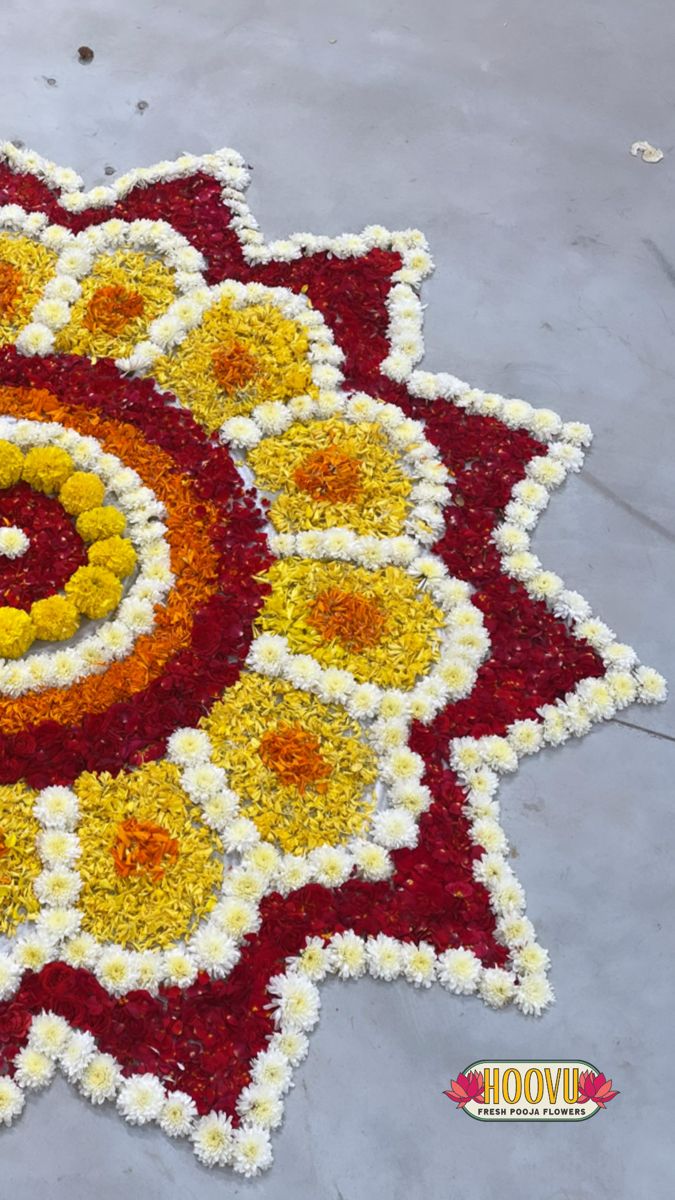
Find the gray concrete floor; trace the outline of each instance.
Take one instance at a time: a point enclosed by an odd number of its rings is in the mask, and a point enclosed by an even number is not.
[[[675,679],[672,644],[673,533],[673,415],[675,84],[672,68],[672,10],[667,0],[571,0],[555,5],[499,0],[342,0],[228,0],[79,2],[75,0],[4,0],[1,90],[2,132],[100,182],[107,164],[119,170],[225,144],[237,148],[257,167],[250,200],[269,236],[300,229],[333,234],[377,221],[394,228],[416,224],[428,234],[438,271],[427,287],[427,365],[591,423],[597,440],[586,470],[552,502],[535,547],[649,663]],[[579,1200],[673,1194],[671,1115],[673,944],[667,913],[672,846],[673,707],[632,709],[583,741],[529,761],[504,790],[505,821],[541,940],[552,952],[558,1003],[540,1022],[484,1009],[478,1002],[369,982],[327,985],[321,1023],[291,1096],[271,1173],[252,1184],[200,1169],[189,1151],[154,1133],[123,1128],[113,1114],[92,1110],[58,1081],[0,1141],[2,1195],[18,1200],[102,1200],[252,1196],[273,1200],[403,1200],[457,1196]],[[455,1111],[441,1094],[453,1072],[487,1057],[582,1057],[612,1075],[622,1095],[589,1124],[478,1125]],[[627,153],[631,142],[644,137],[664,148],[663,163],[649,167]],[[79,66],[74,53],[83,42],[96,51],[92,65]]]

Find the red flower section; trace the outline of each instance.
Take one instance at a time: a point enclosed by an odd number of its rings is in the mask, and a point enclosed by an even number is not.
[[[0,604],[28,610],[33,603],[60,590],[77,568],[88,563],[86,547],[75,529],[73,520],[67,514],[58,500],[35,491],[23,482],[8,489],[0,490],[0,527],[14,525],[22,529],[29,539],[29,546],[25,553],[15,560],[0,556]]]

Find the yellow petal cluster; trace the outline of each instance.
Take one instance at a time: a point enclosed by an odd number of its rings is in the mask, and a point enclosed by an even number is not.
[[[35,916],[40,909],[33,891],[33,883],[42,868],[36,849],[36,839],[39,832],[39,825],[33,814],[34,792],[21,783],[0,786],[0,935],[11,936],[19,925],[28,918]]]
[[[188,935],[213,906],[222,881],[222,845],[216,834],[202,823],[200,812],[180,786],[178,768],[168,762],[153,762],[114,777],[109,774],[83,773],[73,786],[80,803],[79,835],[81,847],[80,873],[83,883],[79,904],[83,912],[83,929],[101,940],[112,940],[137,950],[164,947]],[[116,868],[115,850],[119,827],[130,818],[160,826],[179,845],[175,858],[167,859],[163,874],[141,869],[122,876]]]
[[[323,844],[341,844],[365,829],[375,805],[370,790],[377,776],[376,757],[371,748],[365,745],[358,725],[338,705],[328,705],[280,680],[270,680],[255,674],[246,674],[216,703],[203,723],[213,745],[215,762],[227,770],[229,784],[241,797],[243,814],[254,821],[262,837],[290,853],[301,854]],[[265,736],[285,726],[300,727],[315,739],[327,768],[313,784],[310,779],[300,786],[289,785],[269,764],[263,749]]]
[[[134,345],[145,337],[151,323],[166,310],[175,298],[176,290],[173,272],[162,262],[139,251],[120,250],[97,257],[91,272],[83,281],[81,295],[72,308],[70,321],[59,333],[55,344],[58,350],[93,357],[123,357],[130,353]]]

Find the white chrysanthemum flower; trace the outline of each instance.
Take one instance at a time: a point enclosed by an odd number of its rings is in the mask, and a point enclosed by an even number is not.
[[[117,947],[110,947],[101,954],[96,967],[96,973],[99,980],[106,989],[114,995],[122,995],[131,990],[137,985],[137,962],[134,954]]]
[[[509,524],[504,524],[496,529],[493,535],[493,539],[500,550],[507,554],[512,554],[527,551],[529,544],[529,539],[526,533],[519,527]]]
[[[594,719],[609,719],[614,715],[616,708],[615,702],[608,681],[603,678],[589,678],[581,681],[577,688],[577,694],[585,706],[590,716]]]
[[[55,1070],[55,1062],[53,1058],[45,1054],[29,1044],[18,1052],[14,1060],[16,1081],[21,1087],[32,1090],[44,1087],[51,1081]]]
[[[574,445],[581,446],[585,446],[589,445],[592,439],[592,432],[589,425],[579,422],[566,422],[562,428],[562,437],[567,441]]]
[[[613,701],[617,709],[625,707],[636,699],[638,690],[637,682],[632,674],[625,670],[614,670],[607,673],[606,680]]]
[[[277,1090],[269,1084],[258,1082],[249,1085],[243,1089],[238,1098],[236,1107],[240,1116],[264,1128],[273,1129],[278,1127],[283,1117],[283,1105]]]
[[[277,874],[276,885],[278,891],[283,895],[287,895],[308,883],[312,874],[311,866],[306,858],[292,855],[288,855],[282,858]]]
[[[403,963],[401,945],[397,940],[387,935],[381,933],[374,937],[368,937],[366,944],[366,955],[368,971],[375,978],[391,981],[400,975]]]
[[[30,323],[24,327],[15,339],[16,348],[20,353],[28,355],[46,355],[52,350],[54,343],[54,335],[52,331],[47,325],[40,323]]]
[[[236,941],[210,923],[197,931],[190,941],[190,948],[199,969],[207,971],[212,978],[225,978],[240,956]]]
[[[544,440],[548,440],[558,434],[562,428],[562,420],[556,413],[549,409],[541,408],[539,409],[534,409],[530,417],[529,424],[529,428],[534,435]]]
[[[79,807],[77,797],[70,789],[60,786],[49,786],[38,793],[34,807],[34,813],[38,821],[46,827],[66,829],[72,829],[77,821]]]
[[[165,1091],[160,1081],[153,1074],[145,1073],[131,1076],[124,1080],[117,1095],[117,1108],[129,1123],[141,1125],[158,1119],[165,1101]]]
[[[225,829],[237,813],[239,805],[237,794],[224,787],[219,793],[203,796],[200,801],[205,823],[215,830],[221,831]]]
[[[66,941],[61,950],[61,957],[70,965],[76,968],[90,969],[94,967],[101,952],[100,946],[94,937],[86,932],[79,932]]]
[[[542,732],[545,741],[551,745],[561,745],[569,738],[570,732],[566,718],[566,711],[560,704],[553,705],[543,705],[538,710],[543,719]]]
[[[471,994],[476,990],[482,969],[481,962],[471,950],[462,948],[445,950],[439,957],[437,967],[437,976],[442,985],[455,994]]]
[[[11,525],[0,528],[0,556],[10,559],[15,559],[21,557],[28,550],[30,543],[28,538],[22,529],[15,525]]]
[[[512,495],[515,500],[520,502],[537,511],[543,510],[547,505],[549,501],[549,494],[545,487],[533,480],[526,478],[515,485],[513,489]]]
[[[514,992],[514,976],[501,968],[489,968],[484,970],[478,985],[479,992],[483,998],[491,1007],[500,1008],[513,998]]]
[[[363,683],[356,686],[352,692],[347,703],[347,708],[350,714],[358,720],[369,718],[373,716],[377,710],[382,698],[382,693],[376,685],[368,683]]]
[[[231,1156],[233,1140],[233,1132],[231,1120],[222,1113],[211,1113],[197,1121],[192,1136],[194,1151],[198,1159],[205,1165],[210,1167],[225,1165],[231,1161]]]
[[[360,873],[364,878],[372,882],[378,881],[386,878],[392,873],[393,867],[389,856],[383,847],[367,841],[357,841],[353,847],[354,859]]]
[[[498,854],[492,854],[487,852],[473,864],[473,872],[476,880],[483,883],[491,890],[500,887],[509,877],[509,872],[502,855]]]
[[[457,700],[468,695],[473,685],[475,672],[462,656],[448,655],[443,660],[439,666],[438,675],[447,692],[448,700]]]
[[[200,761],[183,769],[181,776],[182,786],[197,803],[201,803],[219,793],[226,787],[226,776],[223,769],[212,763]]]
[[[376,812],[372,819],[372,831],[374,839],[388,849],[410,848],[417,844],[417,827],[413,815],[406,808],[398,807],[392,809]]]
[[[615,634],[605,623],[594,617],[591,617],[577,624],[576,631],[577,636],[582,637],[587,641],[596,649],[601,651],[610,645],[615,639]]]
[[[667,696],[667,685],[664,677],[652,668],[642,666],[635,672],[639,687],[638,700],[647,703],[663,702]]]
[[[418,816],[429,809],[433,801],[430,790],[425,786],[414,782],[408,783],[395,783],[390,790],[390,797],[392,804],[405,809],[414,817]]]
[[[498,736],[487,736],[480,739],[480,749],[482,757],[489,767],[498,772],[510,773],[516,770],[518,763],[517,755],[512,746],[506,738]]]
[[[161,956],[156,951],[147,950],[136,953],[136,967],[137,987],[141,988],[151,994],[156,994],[163,979],[163,964]]]
[[[532,580],[536,575],[541,565],[537,556],[530,551],[525,550],[503,555],[503,566],[506,572],[515,578],[522,581]]]
[[[253,1063],[251,1074],[252,1080],[257,1083],[262,1083],[272,1088],[278,1095],[282,1095],[290,1088],[292,1080],[292,1071],[287,1056],[278,1048],[273,1047],[259,1053]]]
[[[70,1034],[70,1029],[66,1020],[53,1012],[43,1010],[34,1017],[31,1024],[29,1039],[29,1044],[35,1049],[51,1058],[56,1058],[62,1050]]]
[[[545,975],[541,974],[528,974],[522,978],[515,992],[515,1004],[527,1015],[540,1015],[545,1008],[554,1000],[554,992]]]
[[[291,1030],[306,1031],[312,1029],[318,1020],[320,1005],[319,991],[309,980],[298,974],[273,976],[270,981],[268,990],[271,997],[275,1022]]]
[[[232,853],[243,853],[249,850],[260,842],[260,835],[255,823],[248,818],[240,816],[232,820],[223,835],[223,843],[226,850]]]
[[[275,873],[279,865],[280,857],[279,853],[274,846],[269,843],[258,841],[250,849],[247,856],[247,867],[252,868],[268,879]]]
[[[36,878],[33,885],[35,893],[41,903],[52,906],[66,907],[72,904],[79,894],[82,885],[80,877],[76,872],[63,868],[58,868],[51,870],[45,870]]]
[[[623,671],[628,670],[636,665],[637,657],[633,648],[625,644],[617,642],[613,642],[602,651],[602,658],[606,665]]]
[[[9,1126],[22,1111],[25,1103],[24,1093],[14,1080],[3,1075],[0,1079],[0,1123]]]
[[[520,883],[513,877],[505,881],[496,889],[495,897],[499,910],[503,912],[510,910],[518,910],[524,908],[525,900],[523,889]]]
[[[177,947],[166,951],[164,955],[164,971],[166,979],[171,985],[184,988],[189,986],[197,976],[197,967],[193,958],[183,949]]]
[[[534,753],[540,749],[543,743],[543,733],[540,722],[529,719],[515,721],[509,728],[508,740],[517,755],[522,756]]]
[[[39,835],[37,841],[38,851],[43,862],[50,867],[55,867],[61,865],[69,866],[76,860],[80,853],[80,847],[79,840],[75,834],[65,830],[52,828],[42,831]]]
[[[417,781],[422,777],[424,770],[424,764],[421,757],[406,747],[402,747],[393,751],[389,757],[384,767],[383,774],[392,783]]]
[[[63,1072],[71,1082],[78,1080],[97,1052],[96,1043],[92,1035],[87,1031],[71,1031],[59,1055],[59,1063]]]
[[[320,682],[320,696],[326,703],[342,703],[346,701],[355,687],[355,681],[349,672],[335,667],[330,667],[323,670]]]
[[[224,890],[227,894],[241,898],[253,903],[257,902],[268,890],[269,880],[259,872],[251,869],[233,869],[226,877]]]
[[[338,887],[349,877],[352,866],[350,857],[342,847],[326,845],[319,847],[312,851],[309,857],[313,876],[317,882],[327,887]]]
[[[464,738],[457,738],[452,742],[451,757],[452,765],[459,776],[465,778],[483,765],[483,756],[478,743],[472,738],[466,737]]]
[[[252,670],[257,671],[269,676],[275,677],[280,674],[288,657],[288,646],[285,638],[279,635],[267,634],[262,634],[254,640],[250,649],[247,661],[248,665]]]
[[[402,971],[405,978],[417,987],[421,986],[430,987],[436,976],[436,956],[433,946],[425,942],[418,943],[405,944],[402,948]]]
[[[81,1074],[79,1080],[79,1086],[84,1095],[93,1103],[98,1105],[114,1098],[122,1080],[121,1071],[116,1061],[110,1054],[98,1053],[93,1056]]]
[[[564,481],[566,474],[564,465],[553,457],[542,455],[531,459],[526,467],[527,475],[544,486],[550,489],[560,485]]]
[[[167,1095],[158,1118],[158,1122],[162,1130],[170,1137],[180,1137],[187,1136],[192,1130],[197,1114],[197,1109],[193,1099],[187,1094],[181,1091],[173,1091]]]
[[[211,918],[226,934],[238,941],[242,940],[247,933],[256,931],[260,925],[260,916],[255,905],[235,896],[227,896],[220,900],[212,911]]]
[[[288,659],[285,669],[286,678],[297,688],[314,691],[320,689],[322,676],[322,670],[319,663],[308,655],[291,655]]]
[[[530,942],[512,952],[513,965],[519,974],[534,973],[540,973],[546,970],[550,961],[548,952],[536,942]]]
[[[533,597],[540,600],[551,601],[563,591],[564,585],[562,580],[558,575],[551,571],[539,571],[528,582],[528,590]]]
[[[167,745],[167,756],[169,760],[181,766],[192,766],[198,763],[204,763],[208,761],[211,751],[211,745],[207,734],[202,730],[191,728],[183,728],[174,732],[169,739]]]
[[[0,950],[0,1001],[7,999],[13,994],[18,986],[21,975],[21,971],[17,963],[11,956]]]
[[[324,979],[330,967],[330,961],[325,943],[321,937],[313,937],[308,939],[305,946],[296,957],[287,959],[289,966],[294,966],[299,973],[314,982],[318,982]]]
[[[247,449],[257,444],[262,436],[261,430],[253,420],[242,416],[235,416],[226,421],[221,428],[220,435],[222,440],[237,448]]]
[[[269,1050],[279,1050],[288,1061],[291,1067],[295,1067],[306,1058],[309,1048],[309,1041],[305,1034],[298,1030],[285,1029],[274,1034],[269,1043]]]
[[[367,964],[365,946],[363,940],[351,930],[333,935],[329,951],[330,970],[343,979],[360,977],[365,973]]]
[[[506,945],[510,947],[521,947],[533,942],[535,937],[534,928],[530,919],[520,913],[510,912],[499,917],[496,929],[498,938]]]
[[[395,719],[378,718],[370,727],[370,740],[381,752],[407,745],[409,730],[408,723],[403,718]]]
[[[470,839],[490,853],[505,853],[508,845],[504,832],[495,820],[485,817],[474,821],[470,829]]]
[[[272,1161],[272,1152],[269,1137],[265,1129],[245,1126],[235,1131],[232,1164],[236,1172],[248,1177],[252,1177],[268,1167]]]

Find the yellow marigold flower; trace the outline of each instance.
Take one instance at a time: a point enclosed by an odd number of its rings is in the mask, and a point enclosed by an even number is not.
[[[87,510],[79,515],[76,522],[76,529],[85,542],[91,543],[100,539],[107,539],[123,533],[126,525],[126,520],[123,514],[116,508],[112,506],[99,506]]]
[[[20,657],[27,651],[34,641],[35,633],[30,616],[22,610],[8,606],[0,607],[0,657],[15,659]]]
[[[66,597],[57,594],[37,601],[32,605],[30,614],[34,629],[35,637],[42,640],[57,641],[68,639],[77,631],[79,624],[79,615],[77,607]]]
[[[78,516],[87,510],[101,506],[105,493],[105,487],[101,479],[93,472],[75,471],[65,482],[61,488],[59,498],[65,510],[72,516]]]
[[[73,786],[80,803],[81,821],[78,830],[82,852],[79,869],[83,884],[79,904],[83,912],[83,930],[102,940],[113,940],[138,950],[165,947],[188,935],[215,905],[223,876],[222,844],[217,834],[204,825],[200,811],[181,788],[179,768],[164,761],[148,763],[132,772],[118,775],[83,773]]]
[[[137,558],[136,552],[130,540],[116,536],[93,542],[88,551],[89,564],[104,567],[120,578],[124,578],[132,572],[136,564]]]
[[[307,335],[299,323],[282,315],[276,307],[268,303],[257,303],[235,310],[226,296],[216,301],[203,315],[200,325],[189,333],[177,349],[156,360],[150,373],[159,384],[172,390],[210,432],[216,429],[228,418],[248,413],[259,403],[269,400],[282,401],[303,393],[316,394],[311,375]]]
[[[68,597],[80,612],[92,619],[104,617],[119,604],[122,594],[122,586],[118,578],[110,571],[102,567],[90,566],[78,568],[65,585],[65,590]]]
[[[14,444],[5,440],[0,440],[0,488],[7,488],[18,482],[22,476],[24,457],[22,451]]]
[[[52,446],[38,446],[30,449],[25,456],[22,474],[25,481],[36,490],[46,493],[57,492],[73,471],[74,463],[69,453],[60,447]]]
[[[37,914],[39,906],[33,890],[33,882],[41,872],[42,866],[36,851],[36,840],[40,827],[32,812],[36,793],[21,784],[0,787],[0,935],[11,936],[17,927],[27,918]]]
[[[443,614],[419,584],[401,568],[390,566],[374,571],[337,561],[326,562],[291,558],[275,562],[263,577],[272,586],[257,623],[262,631],[285,636],[292,652],[312,655],[322,666],[346,669],[361,683],[371,682],[385,688],[411,689],[438,658]]]
[[[325,844],[339,845],[365,830],[375,805],[371,792],[377,773],[374,750],[364,744],[359,725],[338,705],[328,705],[280,680],[269,680],[251,672],[226,691],[203,722],[212,742],[214,762],[226,769],[230,785],[242,799],[242,814],[254,821],[262,837],[288,852],[300,854]]]

